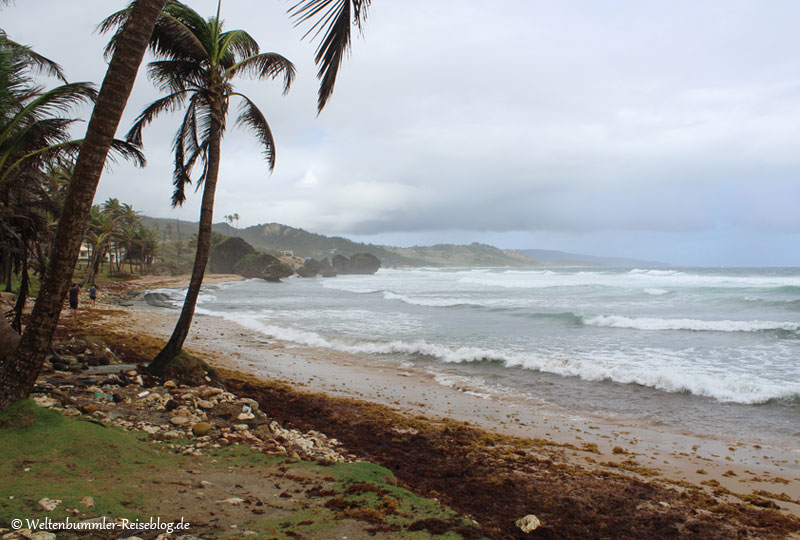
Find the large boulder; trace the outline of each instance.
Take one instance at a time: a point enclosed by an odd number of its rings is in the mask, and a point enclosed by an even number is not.
[[[209,263],[209,269],[211,273],[228,274],[236,273],[235,268],[236,264],[244,257],[256,252],[255,248],[240,237],[230,237],[215,246],[211,251]]]
[[[296,272],[300,277],[307,278],[313,278],[318,276],[321,272],[321,266],[320,262],[313,259],[306,259],[300,267],[296,268]]]
[[[274,282],[278,281],[282,278],[291,276],[294,272],[292,268],[271,255],[263,253],[251,253],[243,257],[236,262],[234,266],[234,272],[247,278],[259,278]]]
[[[326,257],[320,261],[313,259],[306,259],[303,265],[295,269],[296,273],[301,277],[308,278],[314,278],[319,276],[326,277],[336,277],[337,273],[331,265],[330,261]],[[346,264],[349,264],[349,260],[345,258]]]
[[[379,259],[373,255],[368,253],[355,253],[350,259],[338,254],[333,257],[332,264],[333,269],[339,274],[374,274],[380,269],[381,263]]]
[[[331,265],[330,261],[325,257],[320,263],[320,273],[323,278],[336,277],[336,272]]]

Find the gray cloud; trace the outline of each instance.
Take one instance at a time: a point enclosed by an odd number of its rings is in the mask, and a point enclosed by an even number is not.
[[[791,1],[679,1],[666,4],[576,0],[555,3],[512,0],[495,5],[475,0],[375,0],[365,31],[342,70],[333,102],[316,117],[313,45],[298,41],[302,32],[291,27],[281,3],[241,0],[222,5],[227,24],[249,30],[266,49],[280,52],[297,63],[300,76],[290,95],[282,98],[277,85],[243,82],[240,87],[260,104],[269,118],[279,146],[276,172],[270,177],[249,134],[229,132],[225,140],[216,215],[239,212],[242,225],[277,221],[318,231],[407,244],[423,238],[439,241],[548,242],[517,247],[563,248],[713,264],[757,264],[768,259],[800,265],[800,257],[772,256],[759,247],[773,245],[771,238],[800,240],[800,156],[796,149],[800,140],[800,38],[795,27],[800,5]],[[98,53],[104,39],[90,35],[95,23],[124,1],[81,0],[81,9],[53,0],[4,7],[4,27],[12,36],[63,63],[72,79],[101,79],[105,67]],[[140,172],[122,164],[102,180],[98,198],[117,196],[150,215],[196,217],[200,197],[191,197],[185,209],[170,211],[170,144],[177,117],[160,120],[144,133],[150,167]],[[131,100],[123,126],[156,94],[142,76]],[[212,14],[215,1],[190,1],[199,12]],[[729,248],[744,237],[752,244],[749,251]]]

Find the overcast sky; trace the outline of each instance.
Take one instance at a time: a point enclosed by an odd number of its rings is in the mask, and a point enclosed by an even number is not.
[[[395,245],[485,242],[504,248],[537,248],[645,258],[687,265],[800,265],[800,3],[795,0],[681,0],[642,2],[599,0],[506,0],[374,0],[365,29],[343,67],[330,105],[317,117],[314,48],[284,14],[289,3],[276,0],[225,0],[222,7],[227,29],[247,29],[265,50],[282,53],[296,64],[299,78],[288,96],[281,96],[279,83],[242,81],[238,87],[258,104],[269,120],[277,142],[277,165],[271,176],[251,135],[232,129],[225,136],[215,216],[238,213],[241,227],[276,221],[324,234]],[[106,68],[100,52],[107,39],[92,32],[102,18],[127,3],[116,0],[20,0],[2,9],[0,26],[14,39],[63,64],[70,80],[101,81]],[[143,133],[149,166],[141,171],[122,163],[101,179],[96,202],[114,196],[148,215],[197,220],[201,198],[195,193],[181,210],[171,210],[171,139],[181,117],[177,114],[160,119]],[[119,131],[124,135],[139,110],[159,96],[144,76],[140,76]],[[203,15],[214,15],[217,1],[191,0],[187,3]]]

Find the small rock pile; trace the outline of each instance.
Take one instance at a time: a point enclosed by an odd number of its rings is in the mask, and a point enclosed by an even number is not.
[[[51,357],[48,364],[44,366],[44,372],[63,371],[77,373],[99,365],[105,366],[111,364],[118,364],[119,360],[113,352],[105,344],[73,338],[67,342],[59,345],[59,352]]]
[[[337,440],[315,431],[304,432],[285,428],[262,411],[255,400],[238,396],[221,388],[209,384],[193,387],[178,384],[170,380],[161,383],[157,380],[136,370],[122,370],[115,373],[81,373],[57,371],[40,377],[31,397],[38,405],[58,410],[68,416],[89,416],[95,421],[129,430],[139,430],[150,434],[154,440],[163,442],[176,452],[186,455],[201,455],[210,448],[217,449],[232,444],[244,444],[266,454],[324,462],[347,462],[356,460],[356,456],[346,453]]]

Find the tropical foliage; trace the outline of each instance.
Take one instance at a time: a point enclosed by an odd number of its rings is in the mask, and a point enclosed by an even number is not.
[[[59,65],[12,40],[0,30],[0,255],[7,291],[11,291],[12,281],[19,281],[19,295],[13,325],[18,331],[21,327],[21,316],[30,283],[29,268],[32,262],[36,273],[43,273],[52,242],[52,237],[72,171],[72,163],[82,141],[72,139],[71,129],[80,119],[68,116],[76,107],[96,100],[96,92],[90,83],[67,83]],[[143,165],[143,157],[136,147],[122,141],[111,144],[122,156],[131,158]],[[64,84],[48,89],[39,83],[37,76],[45,74],[58,78]]]
[[[87,247],[87,273],[86,282],[92,283],[100,270],[101,263],[108,262],[108,274],[121,271],[124,264],[128,263],[130,271],[134,273],[134,263],[138,264],[140,272],[146,271],[153,264],[158,248],[158,237],[156,231],[144,227],[137,212],[129,204],[121,203],[115,198],[110,198],[101,205],[92,206],[84,243]]]
[[[236,213],[229,215],[225,215],[224,218],[227,224],[229,229],[232,224],[233,226],[234,220],[237,224],[237,228],[236,226],[235,230],[238,230],[238,222],[240,217],[238,213]]]
[[[191,175],[195,166],[199,164],[201,171],[195,180],[198,188],[203,186],[203,194],[195,260],[189,286],[181,315],[170,340],[151,365],[151,371],[161,372],[180,351],[188,333],[210,252],[214,200],[220,162],[221,140],[227,128],[228,111],[234,101],[238,101],[239,109],[235,124],[249,129],[259,142],[270,170],[275,166],[275,145],[271,129],[264,115],[250,98],[234,90],[233,81],[244,75],[261,79],[282,79],[284,93],[289,90],[295,74],[294,66],[284,57],[275,53],[262,53],[256,41],[244,30],[225,31],[218,4],[216,16],[205,19],[187,5],[171,0],[166,4],[150,38],[150,50],[157,59],[148,64],[148,77],[167,95],[149,105],[137,118],[126,139],[136,145],[142,145],[143,128],[160,114],[181,109],[185,110],[174,140],[173,206],[184,204],[186,187],[193,182]],[[110,15],[100,26],[101,32],[123,28],[130,14],[129,8]],[[111,40],[106,52],[114,53],[118,33]]]
[[[118,126],[150,38],[167,0],[134,0],[114,39],[115,47],[86,132],[65,197],[50,255],[46,273],[28,324],[13,355],[5,360],[0,359],[0,409],[30,394],[43,363],[55,331],[68,282],[78,257],[93,198]],[[299,25],[310,23],[309,33],[320,39],[316,61],[320,67],[319,76],[321,80],[318,108],[321,112],[331,95],[337,73],[350,42],[350,22],[360,28],[370,0],[301,0],[289,10]],[[8,4],[8,0],[0,0],[0,5]],[[213,191],[209,200],[213,204]],[[33,65],[39,61],[32,58]]]

